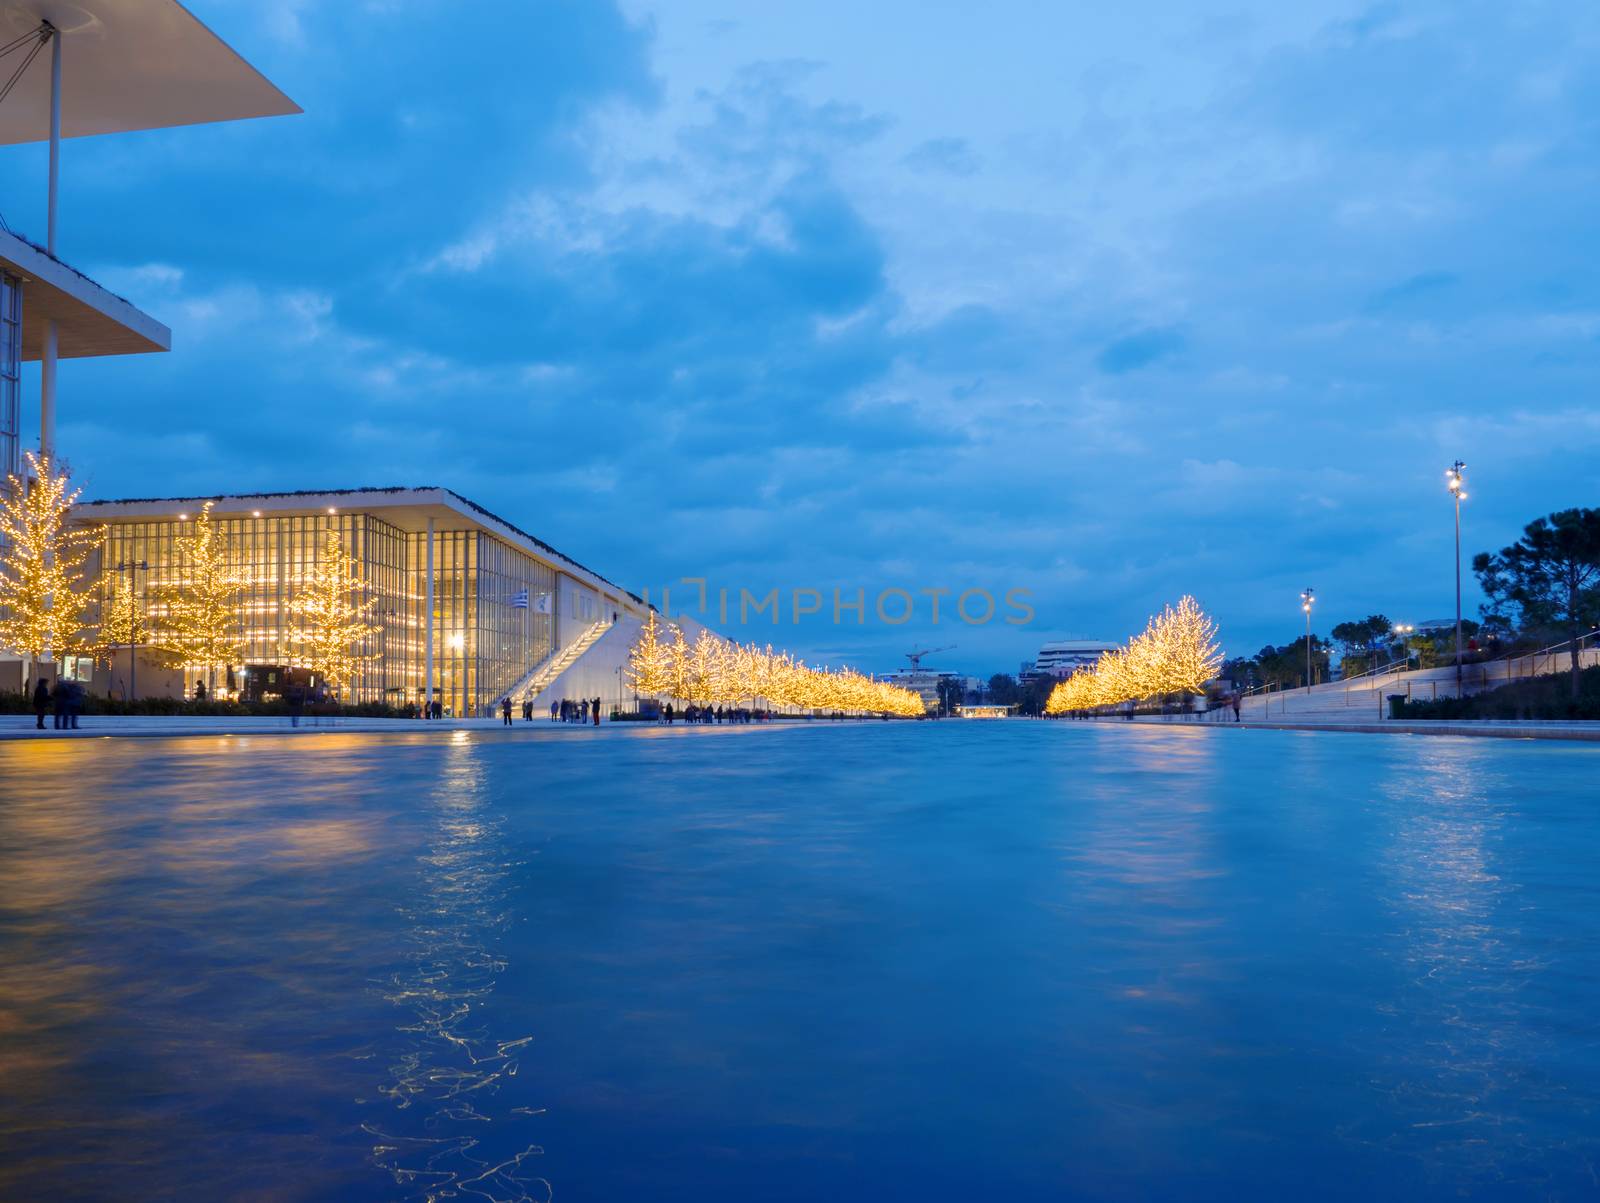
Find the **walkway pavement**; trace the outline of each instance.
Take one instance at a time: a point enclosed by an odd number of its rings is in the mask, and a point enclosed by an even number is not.
[[[82,715],[78,730],[54,730],[51,716],[46,716],[46,730],[37,730],[33,715],[0,715],[0,740],[119,737],[237,736],[348,733],[433,734],[460,731],[515,731],[519,732],[593,730],[592,726],[541,721],[518,722],[509,730],[497,719],[450,718],[433,720],[303,716],[297,728],[284,716],[150,716]]]
[[[1146,724],[1172,724],[1228,729],[1256,729],[1327,732],[1464,736],[1515,739],[1567,740],[1600,742],[1600,721],[1494,720],[1384,720],[1345,718],[1334,721],[1292,718],[1283,720],[1245,717],[1235,723],[1230,710],[1213,717],[1201,715],[1139,716],[1133,721]],[[1097,721],[1124,721],[1108,718]]]

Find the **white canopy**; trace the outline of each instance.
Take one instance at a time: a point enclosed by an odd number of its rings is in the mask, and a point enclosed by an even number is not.
[[[175,0],[0,0],[0,45],[50,22],[62,36],[62,137],[72,137],[296,113],[301,109]],[[0,105],[0,145],[42,141],[49,137],[50,53],[48,46],[34,61]],[[0,85],[27,52],[26,47],[0,59]]]

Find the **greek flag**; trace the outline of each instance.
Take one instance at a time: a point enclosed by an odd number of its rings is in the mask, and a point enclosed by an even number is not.
[[[542,592],[537,600],[535,608],[537,613],[544,614],[549,614],[552,612],[551,605],[551,594]]]
[[[509,604],[511,608],[516,608],[527,609],[529,605],[529,592],[527,588],[525,588],[512,595]]]

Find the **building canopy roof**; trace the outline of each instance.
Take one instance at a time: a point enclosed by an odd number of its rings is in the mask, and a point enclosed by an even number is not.
[[[172,337],[166,326],[31,243],[0,230],[0,270],[24,280],[20,358],[27,362],[41,359],[45,325],[52,320],[57,323],[60,358],[69,358],[169,351]]]
[[[497,535],[578,580],[607,592],[645,605],[643,599],[560,552],[534,536],[453,491],[435,486],[413,487],[357,488],[236,494],[207,497],[110,499],[84,502],[74,507],[75,516],[93,522],[138,522],[186,517],[206,501],[213,501],[215,518],[272,517],[341,512],[374,514],[403,531],[425,531],[429,517],[457,522],[440,529],[453,529],[462,518]]]
[[[9,42],[49,20],[62,37],[62,137],[72,137],[298,113],[300,108],[175,0],[0,0],[0,42]],[[42,141],[49,137],[50,67],[46,52],[27,69],[0,106],[0,145]]]

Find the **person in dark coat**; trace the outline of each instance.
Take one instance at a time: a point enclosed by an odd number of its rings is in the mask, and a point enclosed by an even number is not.
[[[591,712],[593,724],[597,726],[600,725],[600,697],[595,697],[592,703]]]
[[[58,730],[66,728],[70,704],[66,683],[57,677],[50,691],[53,715],[53,727]]]
[[[67,718],[70,729],[79,729],[79,717],[83,710],[86,693],[84,686],[80,682],[70,681],[67,685]]]
[[[44,715],[50,707],[51,700],[49,687],[42,677],[37,681],[33,694],[33,704],[36,715],[36,729],[45,730]]]
[[[509,726],[513,726],[512,711],[512,704],[509,696],[502,698],[501,707],[503,725]]]

